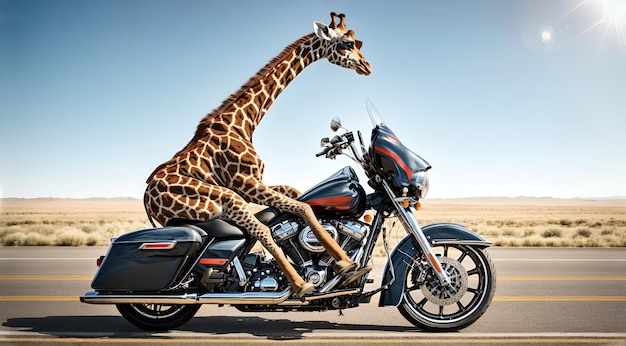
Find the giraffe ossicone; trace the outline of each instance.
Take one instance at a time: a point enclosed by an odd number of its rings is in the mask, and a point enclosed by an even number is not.
[[[315,32],[304,36],[289,45],[238,90],[229,97],[217,108],[202,119],[192,140],[169,160],[158,166],[148,178],[144,201],[148,215],[162,225],[173,219],[208,220],[219,218],[227,219],[245,230],[262,244],[275,258],[299,298],[314,289],[313,285],[304,281],[287,259],[282,250],[273,240],[270,230],[255,217],[248,207],[248,203],[272,206],[283,212],[288,212],[300,217],[309,225],[320,242],[336,262],[336,271],[343,272],[356,266],[320,224],[309,205],[295,199],[300,193],[295,188],[283,186],[278,187],[266,186],[262,181],[264,165],[252,144],[252,134],[276,98],[292,80],[310,64],[323,58],[336,65],[354,70],[360,75],[368,75],[372,72],[369,63],[360,51],[362,43],[354,39],[354,31],[346,29],[345,15],[332,12],[330,25],[314,22]]]

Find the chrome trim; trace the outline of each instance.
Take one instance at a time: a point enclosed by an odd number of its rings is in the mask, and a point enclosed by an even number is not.
[[[347,221],[343,222],[339,221],[338,224],[339,231],[357,240],[357,241],[361,241],[366,235],[366,231],[363,231],[362,226],[356,224],[351,221]]]
[[[207,293],[202,295],[192,294],[171,295],[125,294],[103,294],[92,291],[79,298],[81,302],[91,304],[152,304],[175,305],[212,304],[243,305],[249,304],[256,305],[280,305],[284,306],[293,305],[307,305],[310,301],[347,295],[358,294],[362,292],[360,288],[334,291],[327,293],[316,293],[303,297],[303,299],[293,299],[287,300],[291,295],[291,289],[280,292],[254,292],[232,293]]]
[[[279,287],[279,285],[277,281],[272,277],[266,277],[266,278],[260,281],[260,289],[264,292],[276,292]]]
[[[299,232],[299,224],[293,221],[291,221],[283,224],[272,229],[273,236],[275,241],[279,242],[283,240],[291,237],[295,235]]]
[[[243,267],[238,257],[235,257],[232,262],[239,278],[239,280],[238,284],[242,287],[246,285],[248,281],[248,279],[245,274]]]
[[[448,239],[436,239],[431,241],[432,246],[443,245],[461,245],[478,246],[489,247],[493,245],[495,243],[486,241],[469,240],[449,239]]]
[[[424,254],[427,261],[438,277],[442,285],[447,286],[451,284],[450,278],[442,267],[432,249],[428,240],[422,231],[414,215],[411,211],[415,211],[414,206],[410,209],[402,207],[402,202],[398,201],[396,197],[386,181],[383,180],[382,184],[390,199],[394,201],[393,204],[397,212],[398,218],[401,222],[407,231],[411,233],[415,238]]]
[[[326,251],[324,247],[317,238],[314,233],[310,226],[306,226],[300,233],[298,237],[299,242],[302,247],[306,250],[310,252],[317,253],[325,252]],[[335,226],[327,223],[321,223],[322,227],[331,235],[335,242],[337,242],[339,238],[338,232]]]
[[[343,276],[337,275],[336,275],[323,286],[319,291],[323,293],[324,293],[331,290],[335,288],[335,287],[339,282],[342,277]]]
[[[344,276],[339,275],[335,275],[332,279],[327,282],[319,291],[321,293],[326,293],[334,289]],[[356,249],[351,257],[352,260],[357,263],[360,263],[360,259],[362,252],[362,247],[360,247]],[[365,263],[360,264],[365,266]]]
[[[98,292],[90,291],[92,292],[86,292],[84,296],[80,297],[80,301],[84,303],[95,304],[161,304],[169,305],[176,304],[197,304],[197,294],[167,295],[143,295],[121,294],[102,294]]]
[[[232,293],[208,293],[200,295],[194,294],[169,295],[129,294],[102,294],[98,292],[87,292],[84,296],[80,297],[80,301],[84,303],[95,304],[152,304],[175,305],[212,304],[220,304],[237,305],[248,304],[271,305],[281,304],[291,296],[291,288],[281,292],[254,292]]]

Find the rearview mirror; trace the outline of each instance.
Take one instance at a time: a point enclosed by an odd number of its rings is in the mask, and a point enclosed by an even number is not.
[[[342,128],[341,121],[340,117],[334,117],[331,121],[330,127],[333,132],[335,132]]]

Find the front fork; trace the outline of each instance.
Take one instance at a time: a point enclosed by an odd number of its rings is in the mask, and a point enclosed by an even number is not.
[[[405,229],[412,233],[417,241],[429,264],[434,270],[443,287],[451,284],[451,281],[446,271],[443,270],[441,265],[432,249],[428,240],[422,231],[413,212],[416,210],[411,202],[407,207],[403,206],[410,197],[396,197],[391,189],[385,181],[383,181],[383,185],[397,212],[398,217]]]

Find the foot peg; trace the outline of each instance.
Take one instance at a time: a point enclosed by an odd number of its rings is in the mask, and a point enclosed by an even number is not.
[[[351,273],[349,273],[342,285],[340,286],[345,287],[347,286],[371,271],[373,267],[371,265],[367,265],[367,266],[361,268]]]
[[[295,297],[297,298],[301,298],[305,295],[311,292],[315,289],[315,285],[311,284],[312,283],[305,282],[294,294]]]
[[[333,266],[333,270],[336,274],[341,276],[346,274],[357,269],[358,265],[358,264],[354,262],[350,263],[344,260],[340,260],[335,264]]]

